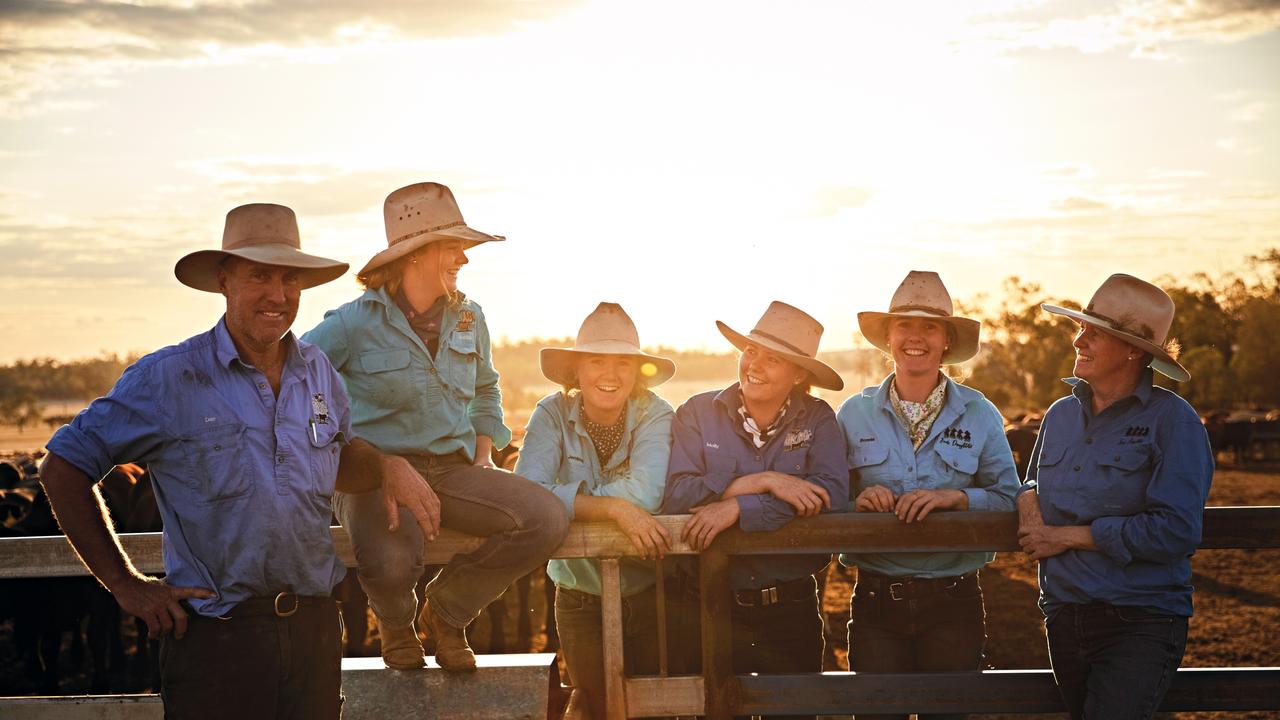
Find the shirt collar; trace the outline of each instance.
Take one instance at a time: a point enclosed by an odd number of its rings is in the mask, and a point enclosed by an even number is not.
[[[1154,388],[1154,371],[1148,366],[1143,371],[1134,390],[1128,397],[1135,397],[1144,408],[1150,401]],[[1087,381],[1073,376],[1061,380],[1072,387],[1072,394],[1081,402],[1091,407],[1091,403],[1093,392]]]
[[[242,365],[249,366],[240,357],[237,349],[226,325],[225,313],[220,319],[213,331],[216,357],[221,367],[229,367],[233,361],[239,361]],[[286,367],[305,362],[295,335],[291,329],[281,340],[286,346]]]
[[[719,404],[726,413],[736,421],[738,417],[738,409],[743,403],[740,383],[736,382],[716,394],[714,399],[715,403]],[[806,394],[794,389],[789,398],[791,402],[786,421],[784,425],[790,424],[807,413],[808,408],[805,400]]]

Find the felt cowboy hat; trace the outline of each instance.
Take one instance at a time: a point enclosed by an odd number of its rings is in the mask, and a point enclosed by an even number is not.
[[[600,354],[633,356],[640,359],[640,373],[646,380],[646,387],[654,387],[668,380],[674,375],[676,369],[674,361],[645,353],[640,348],[637,331],[633,322],[622,307],[616,303],[602,302],[582,323],[573,348],[543,348],[540,352],[540,365],[544,376],[560,385],[570,386],[576,384],[575,363],[584,354]]]
[[[891,320],[899,318],[922,318],[938,321],[954,329],[954,336],[941,358],[941,364],[961,363],[975,356],[979,349],[980,322],[955,315],[952,299],[937,273],[930,271],[910,271],[891,298],[888,312],[863,311],[857,314],[860,331],[872,345],[887,353],[891,353],[888,343],[888,330]]]
[[[466,225],[452,192],[446,185],[432,182],[420,182],[401,188],[389,194],[384,203],[384,217],[388,248],[376,254],[358,273],[361,277],[378,268],[410,254],[429,243],[441,240],[454,239],[462,241],[464,249],[486,242],[506,240],[503,236],[490,235],[473,229]]]
[[[758,321],[751,332],[745,335],[735,331],[722,321],[717,320],[716,324],[721,333],[739,350],[744,350],[748,343],[753,343],[783,357],[811,374],[813,384],[819,387],[832,390],[843,390],[844,382],[837,372],[816,358],[819,344],[824,328],[818,321],[799,309],[779,301],[773,301]]]
[[[208,292],[220,293],[217,276],[218,267],[229,255],[264,264],[298,269],[301,273],[302,287],[307,288],[330,282],[345,273],[349,267],[347,263],[303,253],[300,249],[300,237],[294,210],[277,204],[256,203],[235,207],[226,216],[221,249],[196,251],[183,257],[175,264],[174,273],[178,280],[189,287]]]
[[[1088,305],[1080,312],[1045,303],[1041,305],[1043,310],[1089,324],[1153,356],[1149,367],[1179,382],[1189,381],[1190,373],[1175,360],[1176,343],[1166,341],[1176,309],[1172,300],[1160,287],[1126,274],[1112,274],[1094,293]]]

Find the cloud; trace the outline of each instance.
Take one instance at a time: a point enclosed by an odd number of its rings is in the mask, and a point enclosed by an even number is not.
[[[1061,212],[1070,213],[1084,213],[1108,210],[1111,206],[1105,202],[1089,198],[1073,196],[1057,201],[1053,204],[1053,208]]]
[[[844,185],[829,185],[821,188],[816,192],[813,198],[812,214],[816,217],[828,217],[836,214],[843,210],[860,208],[866,205],[877,192],[874,188]]]

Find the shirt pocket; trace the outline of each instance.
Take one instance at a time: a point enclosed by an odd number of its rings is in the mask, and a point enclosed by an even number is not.
[[[580,484],[580,492],[587,494],[593,494],[596,484],[591,463],[587,458],[576,455],[567,455],[564,462],[565,470],[564,474],[569,484]]]
[[[309,436],[312,473],[312,478],[317,494],[326,498],[331,497],[334,491],[343,437],[341,432],[333,422],[317,423],[311,425]]]
[[[184,437],[182,443],[188,466],[188,471],[181,480],[197,493],[198,501],[207,504],[218,502],[244,495],[252,489],[252,477],[244,446],[245,423],[234,422],[200,428]]]
[[[1144,509],[1151,454],[1150,445],[1132,445],[1104,452],[1097,460],[1100,475],[1105,485],[1100,491],[1092,494],[1093,501],[1097,514],[1104,516],[1125,516],[1139,513]]]
[[[453,391],[461,398],[468,401],[475,397],[477,370],[480,359],[476,348],[474,331],[459,332],[455,331],[451,334],[447,347],[447,380]]]
[[[942,482],[940,487],[953,488],[960,488],[972,486],[972,479],[978,468],[979,462],[977,447],[959,448],[944,444],[936,444],[934,450],[939,460],[938,464],[939,478]]]
[[[379,407],[406,407],[411,405],[416,396],[413,385],[413,375],[411,365],[411,352],[407,349],[392,349],[369,351],[359,354],[359,364],[364,376],[363,383],[373,404]]]

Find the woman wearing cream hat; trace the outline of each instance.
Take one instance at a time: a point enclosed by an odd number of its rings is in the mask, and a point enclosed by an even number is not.
[[[540,354],[542,373],[564,389],[541,399],[531,417],[516,472],[556,494],[574,519],[615,522],[644,557],[660,559],[672,542],[666,530],[653,517],[661,502],[670,450],[671,406],[649,389],[673,377],[675,366],[670,360],[642,352],[634,324],[620,305],[604,302],[584,320],[572,348],[544,348]],[[556,585],[556,622],[573,691],[568,717],[605,718],[604,665],[602,652],[601,577],[597,560],[550,560],[547,572]],[[625,649],[624,666],[628,674],[655,674],[659,671],[654,563],[625,558],[621,563]]]
[[[477,550],[456,555],[426,588],[427,604],[419,621],[435,641],[437,662],[448,671],[474,671],[476,661],[463,632],[468,624],[517,578],[540,566],[564,538],[568,520],[563,506],[551,492],[492,466],[490,450],[508,444],[511,433],[504,424],[497,373],[492,365],[489,331],[481,307],[458,290],[458,273],[469,261],[465,251],[479,244],[504,239],[468,228],[448,187],[430,182],[413,184],[389,194],[383,208],[389,248],[376,254],[357,275],[366,292],[357,299],[331,311],[305,338],[323,349],[343,378],[351,398],[354,433],[391,456],[391,481],[412,487],[421,500],[399,510],[380,489],[334,495],[335,514],[351,536],[361,582],[379,622],[384,663],[398,670],[424,666],[423,650],[414,625],[417,609],[415,584],[423,572],[424,539],[433,539],[440,525],[488,538]]]
[[[931,512],[946,510],[1012,510],[1019,480],[998,410],[979,392],[954,382],[942,372],[941,365],[967,361],[979,351],[979,322],[954,315],[950,296],[936,272],[911,271],[892,297],[888,312],[862,312],[857,315],[863,337],[893,358],[894,370],[880,385],[868,387],[844,402],[837,416],[846,440],[855,512],[894,512],[903,523],[923,521]],[[994,553],[843,553],[839,562],[859,569],[849,620],[849,668],[858,672],[960,671],[981,669],[985,639],[984,610],[978,572]]]
[[[1167,341],[1175,310],[1172,300],[1158,287],[1130,275],[1116,274],[1106,280],[1082,311],[1045,304],[1042,309],[1078,321],[1071,394],[1055,402],[1045,414],[1019,501],[1021,547],[1040,563],[1040,596],[1055,680],[1072,717],[1151,718],[1183,656],[1192,606],[1190,557],[1200,542],[1203,510],[1215,467],[1206,432],[1195,410],[1177,394],[1153,384],[1153,371],[1183,382],[1190,376],[1175,358],[1175,344]]]

